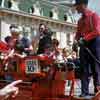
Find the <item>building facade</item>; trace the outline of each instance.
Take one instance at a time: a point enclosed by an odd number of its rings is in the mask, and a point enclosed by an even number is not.
[[[19,26],[23,35],[25,35],[31,39],[35,38],[37,36],[38,32],[38,27],[40,23],[44,23],[54,32],[53,37],[57,38],[60,42],[60,47],[64,48],[65,47],[70,47],[72,45],[74,33],[76,29],[75,21],[72,15],[72,12],[69,6],[57,5],[59,4],[52,3],[48,1],[42,0],[1,0],[0,3],[0,36],[2,40],[3,40],[5,36],[10,35],[9,28],[9,27],[11,24],[15,24]]]

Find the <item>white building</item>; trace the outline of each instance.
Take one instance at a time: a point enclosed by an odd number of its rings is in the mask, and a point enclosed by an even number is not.
[[[23,0],[20,3],[20,0],[9,0],[11,1],[10,7],[8,4],[7,0],[2,0],[1,4],[0,13],[0,27],[1,39],[2,39],[9,34],[9,26],[12,24],[16,24],[21,27],[23,36],[24,35],[26,35],[30,38],[34,38],[37,35],[38,31],[38,27],[40,23],[45,23],[54,33],[53,37],[57,38],[60,42],[60,47],[62,47],[62,48],[71,46],[71,45],[73,41],[73,33],[75,32],[76,26],[73,21],[71,14],[72,13],[70,7],[68,6],[65,7],[65,6],[60,5],[46,1],[42,0]],[[64,17],[64,16],[66,13],[66,21]],[[52,12],[51,15],[53,16],[50,16],[50,12]],[[34,7],[33,8],[33,9],[30,8]]]

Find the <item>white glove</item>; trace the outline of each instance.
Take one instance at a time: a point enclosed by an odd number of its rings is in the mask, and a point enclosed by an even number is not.
[[[9,84],[0,90],[0,96],[3,96],[7,98],[8,97],[10,96],[8,95],[12,95],[13,98],[17,95],[19,91],[18,87],[16,87],[14,86],[22,82],[22,80],[18,80],[16,81],[15,81],[10,84]]]

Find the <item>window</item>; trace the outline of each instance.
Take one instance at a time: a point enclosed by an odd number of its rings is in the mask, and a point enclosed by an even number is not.
[[[57,7],[54,7],[52,10],[53,15],[52,18],[57,20],[58,18],[58,12],[59,14],[58,9]]]
[[[33,14],[35,10],[33,6],[31,8],[30,6],[29,13],[32,14]]]
[[[0,6],[3,7],[4,7],[5,3],[6,0],[0,0]]]
[[[49,13],[49,17],[52,18],[53,16],[53,12],[51,10]]]
[[[19,1],[15,0],[9,0],[8,3],[8,8],[12,8],[10,9],[15,10],[19,11]]]
[[[33,7],[31,7],[29,12],[32,14],[40,16],[40,12],[41,10],[39,2],[36,2],[36,3],[31,6]]]
[[[12,6],[11,0],[8,0],[8,8],[11,8]]]
[[[2,0],[0,0],[0,7],[2,3]]]
[[[67,21],[67,15],[65,13],[64,17],[64,21]]]

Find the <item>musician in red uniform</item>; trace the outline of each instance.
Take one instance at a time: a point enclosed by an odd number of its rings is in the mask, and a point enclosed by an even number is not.
[[[82,88],[82,95],[80,96],[85,96],[89,95],[89,67],[90,65],[90,69],[91,67],[94,83],[95,89],[95,93],[99,90],[100,86],[100,19],[98,15],[94,12],[90,10],[87,8],[88,2],[88,0],[74,0],[76,1],[75,5],[74,5],[78,13],[82,15],[78,22],[78,25],[75,39],[77,40],[80,45],[80,61],[82,69],[82,74],[83,72],[81,80]],[[91,53],[91,54],[88,52],[86,48],[88,48]],[[92,54],[93,56],[90,55]]]

